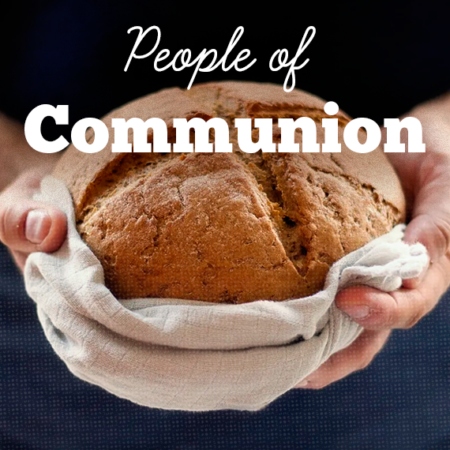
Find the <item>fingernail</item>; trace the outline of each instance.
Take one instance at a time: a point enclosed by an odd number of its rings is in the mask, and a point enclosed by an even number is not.
[[[32,243],[37,244],[41,244],[48,234],[50,230],[51,224],[51,218],[48,213],[44,210],[31,210],[28,214],[26,219],[25,230],[25,235],[26,239]]]
[[[345,308],[345,312],[351,317],[355,319],[359,319],[360,320],[368,317],[370,313],[370,310],[368,306],[364,305],[352,305],[354,306],[349,306]]]

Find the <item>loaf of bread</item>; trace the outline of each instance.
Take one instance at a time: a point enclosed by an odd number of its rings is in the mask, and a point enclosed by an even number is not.
[[[323,100],[299,90],[286,94],[279,85],[238,82],[200,84],[190,90],[167,89],[132,102],[102,118],[110,132],[110,141],[104,150],[95,154],[82,153],[72,146],[65,152],[55,169],[54,176],[64,181],[73,195],[78,231],[100,261],[105,271],[105,283],[117,298],[165,297],[229,303],[243,303],[261,299],[278,301],[311,295],[322,289],[329,267],[337,260],[390,230],[394,225],[404,220],[405,202],[399,181],[381,148],[367,154],[354,153],[344,145],[343,130],[350,117],[338,112],[341,153],[244,153],[238,147],[234,119],[239,117],[274,118],[274,142],[281,141],[276,119],[308,116],[316,120],[318,143],[325,141],[321,120],[325,116]],[[157,117],[164,119],[169,129],[169,142],[175,142],[174,118],[221,117],[229,123],[233,153],[160,153],[111,153],[111,146],[114,136],[111,118],[144,118]],[[301,144],[301,130],[297,130],[295,141]],[[94,136],[88,130],[87,141]],[[147,139],[152,142],[151,128]]]

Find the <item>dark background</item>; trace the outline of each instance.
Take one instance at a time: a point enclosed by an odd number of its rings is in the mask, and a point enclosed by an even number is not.
[[[370,117],[380,122],[383,118],[396,117],[421,102],[448,91],[450,80],[450,28],[447,2],[332,2],[206,3],[79,1],[37,1],[9,4],[0,16],[0,109],[22,121],[35,106],[42,104],[68,104],[71,124],[84,117],[100,117],[125,102],[169,86],[187,87],[193,70],[154,72],[153,57],[133,61],[127,74],[123,70],[138,33],[126,34],[129,27],[158,25],[163,33],[160,47],[175,51],[188,46],[196,56],[203,48],[217,48],[222,55],[236,27],[242,24],[246,30],[234,54],[247,47],[259,61],[244,73],[216,71],[197,75],[196,82],[230,79],[283,83],[287,71],[271,72],[267,62],[277,48],[287,48],[293,56],[307,27],[314,24],[318,34],[304,54],[311,61],[297,73],[297,87],[334,102],[353,117]],[[25,294],[21,277],[4,249],[0,246],[0,449],[385,449],[450,449],[450,297],[444,298],[435,310],[410,331],[395,331],[384,350],[369,368],[321,391],[293,390],[259,413],[228,411],[208,413],[183,413],[147,409],[115,397],[72,376],[50,348],[37,321],[34,303]],[[48,137],[56,137],[62,132],[70,140],[70,126],[55,126],[47,119],[43,127]]]
[[[68,104],[71,124],[84,117],[100,117],[124,103],[166,87],[187,87],[193,70],[156,72],[153,67],[155,53],[145,60],[133,60],[128,71],[123,71],[138,33],[127,34],[129,28],[138,25],[145,29],[157,24],[163,33],[159,49],[168,48],[173,56],[181,48],[190,48],[195,56],[204,48],[215,48],[223,55],[234,30],[242,24],[246,31],[231,56],[248,47],[258,62],[245,72],[219,70],[197,74],[196,83],[228,79],[283,83],[287,70],[271,73],[268,60],[275,50],[286,47],[293,56],[308,25],[316,26],[317,34],[301,59],[309,58],[310,62],[297,73],[297,87],[337,103],[353,117],[371,117],[379,122],[388,117],[396,117],[418,103],[443,93],[449,88],[450,72],[449,46],[450,42],[449,7],[447,1],[372,2],[350,1],[345,2],[281,1],[265,6],[261,3],[237,3],[224,5],[214,3],[124,2],[75,0],[69,1],[16,2],[13,7],[14,13],[2,15],[1,37],[1,82],[0,109],[23,121],[34,107],[41,104]],[[146,37],[138,53],[143,54],[151,49],[157,34],[153,32]],[[71,128],[59,126],[59,133],[63,127],[67,137]]]

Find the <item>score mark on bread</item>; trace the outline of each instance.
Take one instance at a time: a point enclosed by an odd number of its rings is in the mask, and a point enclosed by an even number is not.
[[[238,148],[233,121],[237,117],[297,118],[305,115],[319,122],[324,115],[323,100],[298,90],[286,94],[281,86],[238,82],[200,84],[190,90],[168,89],[135,101],[111,113],[103,119],[110,129],[112,117],[163,118],[170,129],[173,118],[192,117],[221,117],[229,122],[233,153],[201,154],[111,154],[110,141],[104,151],[96,154],[83,154],[71,146],[58,163],[53,174],[66,183],[73,195],[78,231],[103,265],[106,284],[117,298],[163,297],[234,303],[240,303],[263,299],[277,301],[311,295],[322,289],[327,272],[333,262],[386,232],[404,219],[405,203],[400,184],[394,171],[380,148],[369,154],[357,154],[346,148],[341,134],[349,117],[339,114],[339,140],[342,145],[342,153],[246,154]],[[318,143],[324,142],[323,129],[318,125]],[[301,131],[297,131],[295,141],[301,144]],[[275,122],[274,139],[278,136]],[[168,137],[174,142],[174,133]]]

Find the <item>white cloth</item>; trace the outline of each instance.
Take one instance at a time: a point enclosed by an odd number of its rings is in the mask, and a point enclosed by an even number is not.
[[[334,353],[346,347],[356,339],[363,329],[336,307],[333,301],[338,290],[352,284],[364,284],[386,291],[396,290],[405,278],[415,277],[427,266],[428,258],[425,248],[420,244],[410,246],[401,242],[404,226],[398,226],[390,232],[336,262],[330,270],[324,290],[310,297],[279,302],[262,300],[240,305],[157,298],[117,300],[105,286],[103,268],[76,231],[71,196],[64,185],[50,176],[43,180],[38,198],[61,208],[68,215],[68,238],[60,250],[52,254],[34,253],[28,259],[25,269],[26,290],[37,305],[38,316],[48,341],[73,374],[118,396],[146,406],[166,409],[198,411],[227,409],[258,410],[286,392],[316,369]]]

